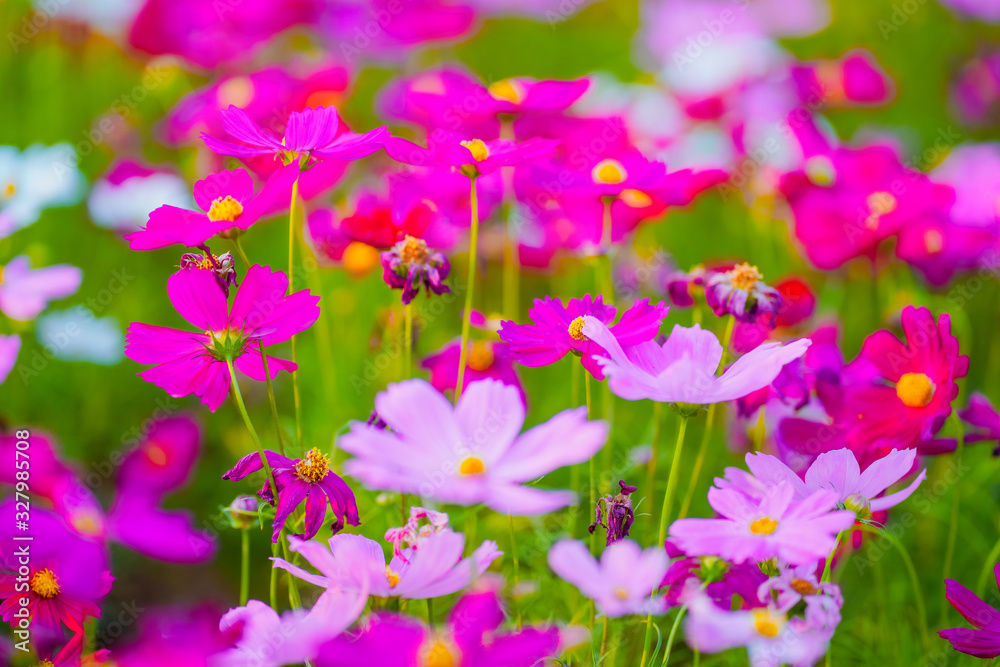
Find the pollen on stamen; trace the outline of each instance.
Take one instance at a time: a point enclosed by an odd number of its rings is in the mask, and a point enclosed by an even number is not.
[[[478,371],[486,371],[492,366],[494,359],[494,355],[490,342],[484,341],[474,343],[470,352],[469,352],[467,364],[470,369]]]
[[[469,150],[475,160],[479,162],[486,160],[490,155],[489,150],[485,143],[479,139],[471,139],[473,140],[461,141],[460,144]]]
[[[216,198],[212,203],[208,213],[209,219],[214,222],[223,221],[235,221],[243,212],[243,208],[242,204],[231,196],[227,195],[228,196]]]
[[[324,479],[330,471],[330,462],[328,456],[319,451],[317,448],[311,448],[302,459],[295,464],[294,469],[297,476],[304,481],[315,483]]]
[[[755,284],[764,278],[756,266],[751,265],[748,263],[743,263],[734,268],[729,273],[730,282],[735,288],[747,291],[753,288]]]
[[[584,317],[580,316],[572,320],[568,328],[568,332],[571,338],[578,341],[584,341],[589,340],[582,332],[585,322]]]
[[[395,588],[398,584],[400,580],[400,575],[386,566],[386,575],[389,585],[390,589]]]
[[[904,373],[896,384],[896,393],[901,402],[908,407],[915,408],[923,408],[930,403],[934,395],[935,388],[933,383],[927,375],[922,373]]]
[[[43,599],[50,599],[59,595],[61,588],[57,577],[51,570],[46,568],[38,571],[34,574],[30,582],[31,590]]]
[[[762,535],[767,535],[773,533],[776,529],[778,525],[778,522],[768,517],[763,517],[750,524],[750,530],[753,534]]]
[[[627,178],[627,173],[621,162],[613,159],[604,159],[597,163],[592,170],[592,178],[595,184],[618,184],[623,182]]]
[[[425,241],[412,236],[407,235],[399,250],[400,256],[405,263],[412,264],[421,264],[425,262],[429,254],[428,247]]]
[[[819,590],[812,583],[807,580],[801,579],[794,579],[790,585],[795,592],[803,596],[816,594]]]

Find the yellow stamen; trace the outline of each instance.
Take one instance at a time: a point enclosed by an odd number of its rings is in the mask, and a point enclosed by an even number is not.
[[[602,184],[618,184],[622,182],[626,179],[627,175],[623,165],[618,161],[613,159],[604,159],[595,165],[592,170],[592,178],[595,183]]]
[[[772,615],[771,611],[766,609],[753,610],[754,625],[757,632],[763,636],[772,638],[778,636],[785,621],[783,617]]]
[[[468,457],[461,462],[459,472],[463,475],[479,475],[485,473],[485,465],[482,460],[476,457]]]
[[[867,228],[874,230],[878,228],[880,216],[890,213],[896,209],[897,205],[897,200],[892,194],[882,191],[871,193],[866,199],[866,203],[870,213],[865,222]]]
[[[763,279],[763,277],[758,268],[747,263],[742,263],[734,268],[728,273],[731,283],[735,288],[747,291],[753,288],[755,284]]]
[[[46,599],[50,599],[59,595],[61,589],[57,577],[51,570],[46,568],[38,571],[34,574],[30,582],[31,590],[36,593],[39,597]]]
[[[467,364],[470,369],[478,371],[487,371],[492,365],[494,360],[494,356],[490,342],[476,342],[473,345],[468,357]]]
[[[496,99],[509,101],[514,103],[518,103],[523,99],[524,91],[522,86],[516,81],[509,79],[499,81],[495,82],[488,87],[489,93]]]
[[[933,229],[928,229],[924,235],[924,240],[926,251],[930,254],[937,254],[943,249],[944,237],[940,231]]]
[[[623,588],[615,588],[614,594],[617,599],[623,601],[628,599],[628,592]]]
[[[760,535],[767,535],[773,533],[776,529],[778,525],[778,522],[768,517],[763,517],[751,523],[750,528],[752,533]]]
[[[242,214],[243,210],[242,204],[231,196],[227,195],[228,196],[216,198],[212,203],[208,215],[209,219],[214,222],[223,221],[233,222]]]
[[[153,464],[161,467],[166,465],[168,461],[168,457],[166,451],[160,446],[154,443],[150,443],[146,445],[145,450],[146,455],[149,461]]]
[[[653,201],[651,197],[643,191],[634,189],[625,189],[620,193],[619,198],[629,206],[633,208],[645,208],[651,205]]]
[[[574,319],[570,324],[568,328],[568,332],[571,338],[578,341],[584,341],[589,339],[581,332],[586,322],[583,317],[579,316]]]
[[[102,520],[93,512],[83,511],[73,515],[70,522],[75,530],[80,533],[92,537],[96,537],[101,535],[102,531]]]
[[[295,464],[294,468],[297,476],[304,481],[315,483],[324,479],[330,471],[329,462],[329,457],[316,448],[311,448],[302,459]]]
[[[391,589],[396,587],[400,580],[400,575],[389,568],[389,566],[386,566],[386,574],[389,585]]]
[[[419,665],[422,667],[455,667],[460,664],[451,646],[439,638],[434,640],[421,651],[422,659]]]
[[[905,373],[896,384],[896,392],[898,397],[907,407],[916,408],[922,408],[929,404],[933,397],[935,389],[934,385],[928,376],[922,373]]]
[[[429,253],[426,242],[420,239],[407,235],[399,251],[400,255],[404,262],[411,264],[421,264],[426,261]]]
[[[13,197],[16,193],[17,187],[12,181],[4,186],[2,197],[6,199]]]
[[[812,583],[807,580],[801,579],[794,579],[791,583],[791,587],[793,590],[801,595],[813,595],[819,591]]]
[[[341,260],[346,270],[354,276],[359,276],[365,274],[378,264],[379,260],[379,253],[377,249],[367,244],[355,241],[350,243],[344,250]]]
[[[478,162],[485,160],[489,157],[489,149],[483,141],[479,139],[474,139],[466,141],[459,142],[470,151],[474,159]]]

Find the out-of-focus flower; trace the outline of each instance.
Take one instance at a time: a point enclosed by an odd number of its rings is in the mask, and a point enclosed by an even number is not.
[[[971,443],[987,441],[998,443],[993,451],[993,457],[1000,456],[1000,414],[986,396],[977,392],[970,397],[968,407],[958,411],[959,417],[969,425],[980,430],[976,432],[967,433],[964,438],[965,443]]]
[[[214,656],[231,647],[234,638],[221,635],[219,628],[219,613],[210,607],[172,608],[149,610],[139,619],[138,636],[131,642],[119,647],[116,643],[113,655],[115,667],[172,667],[179,665],[194,667],[213,667]]]
[[[428,665],[448,665],[452,667],[504,667],[513,663],[526,665],[543,664],[545,659],[555,657],[564,649],[579,642],[580,634],[571,628],[564,630],[556,627],[530,626],[511,632],[497,632],[505,617],[497,593],[498,584],[492,584],[489,588],[468,593],[457,602],[443,625],[433,629],[409,617],[379,612],[371,616],[363,631],[352,637],[342,635],[321,647],[315,664],[319,667],[348,667],[359,664],[407,665],[413,663],[415,657]]]
[[[983,659],[1000,656],[1000,612],[986,603],[971,591],[952,579],[946,579],[946,599],[974,628],[967,627],[938,630],[938,635],[948,641],[957,651]],[[1000,587],[1000,563],[994,566],[995,579]]]
[[[214,236],[237,236],[262,218],[277,213],[289,205],[292,185],[298,173],[298,165],[288,165],[273,174],[255,196],[252,177],[243,169],[224,171],[212,174],[194,185],[194,199],[201,211],[193,211],[168,205],[157,207],[150,215],[145,227],[124,236],[133,250],[152,250],[175,244],[201,248]]]
[[[160,387],[172,396],[179,397],[195,393],[213,412],[225,401],[231,382],[226,364],[228,358],[243,373],[259,381],[265,381],[264,369],[258,344],[271,345],[283,342],[309,328],[319,315],[318,298],[303,290],[287,296],[288,280],[284,272],[272,272],[266,267],[254,265],[248,271],[230,309],[214,276],[198,269],[182,269],[168,279],[168,291],[172,304],[182,316],[202,333],[194,333],[132,322],[126,334],[126,355],[137,363],[155,365],[151,369],[138,373],[140,377]],[[295,370],[295,364],[268,356],[268,368],[271,373]]]
[[[561,300],[551,297],[536,299],[528,314],[533,324],[520,324],[504,320],[499,331],[500,337],[510,343],[512,354],[516,362],[529,367],[537,367],[554,363],[570,352],[581,357],[581,363],[594,377],[601,379],[605,376],[594,356],[607,353],[601,344],[589,339],[582,331],[586,317],[591,317],[608,326],[618,313],[616,307],[604,304],[602,294],[593,299],[589,294],[581,299],[570,299],[564,307]],[[632,346],[652,340],[658,334],[662,319],[667,316],[668,307],[662,302],[652,306],[649,299],[639,299],[624,313],[619,321],[608,329],[610,335],[621,345]]]
[[[64,264],[35,269],[31,269],[31,261],[26,255],[19,255],[4,266],[0,266],[0,311],[12,319],[25,321],[33,319],[47,307],[49,301],[61,299],[74,294],[82,283],[83,273],[79,268]]]
[[[5,381],[15,366],[21,345],[21,340],[20,335],[0,335],[0,385]]]
[[[977,57],[965,64],[960,72],[956,75],[951,92],[952,104],[964,122],[971,125],[981,125],[992,123],[1000,103],[1000,52],[994,51]]]
[[[247,495],[238,496],[225,508],[224,513],[235,529],[245,530],[257,524],[259,520],[259,512],[260,502],[256,497]]]
[[[786,364],[802,356],[810,345],[809,339],[800,339],[784,345],[773,343],[761,345],[738,360],[720,376],[715,375],[724,350],[713,332],[703,330],[697,324],[690,328],[675,325],[670,335],[662,345],[649,341],[624,348],[606,326],[596,318],[586,315],[581,334],[605,349],[608,356],[597,356],[596,360],[609,378],[609,386],[615,394],[628,400],[648,399],[668,403],[705,405],[738,399],[771,383]]]
[[[765,313],[759,315],[756,321],[744,322],[737,322],[732,332],[731,345],[733,350],[741,354],[746,353],[765,341],[774,333],[777,338],[786,327],[794,327],[812,316],[818,299],[810,286],[804,279],[792,276],[779,280],[773,286],[781,297],[781,305],[773,316],[773,329],[770,321],[773,315]]]
[[[352,490],[341,478],[330,469],[330,461],[328,456],[313,447],[300,459],[292,459],[270,451],[264,451],[277,488],[277,506],[273,524],[272,542],[278,542],[280,534],[292,512],[301,504],[305,503],[304,532],[297,537],[308,540],[315,536],[323,526],[328,505],[336,517],[331,527],[334,533],[339,532],[347,523],[356,527],[360,522],[356,501]],[[223,475],[223,480],[238,481],[264,468],[260,454],[255,452],[243,458],[230,470]],[[258,496],[274,506],[275,494],[270,487],[270,481],[266,481]]]
[[[386,598],[394,596],[409,599],[427,599],[452,594],[469,586],[502,554],[494,541],[485,541],[467,558],[463,559],[465,535],[445,529],[421,537],[386,564],[383,548],[378,542],[359,535],[335,535],[329,541],[329,548],[316,541],[293,540],[291,548],[302,555],[321,574],[315,575],[282,559],[274,559],[274,566],[288,571],[301,579],[330,590],[367,591],[371,595]]]
[[[957,226],[995,229],[998,225],[998,208],[997,203],[1000,198],[1000,143],[983,143],[959,145],[952,149],[944,160],[930,174],[935,182],[951,186],[955,191],[955,201],[950,210],[949,219]]]
[[[450,271],[450,263],[442,253],[429,251],[426,241],[407,235],[404,239],[395,244],[391,250],[381,253],[380,260],[383,267],[383,280],[390,288],[402,290],[402,304],[407,305],[418,295],[421,287],[425,287],[428,297],[432,292],[437,295],[450,293],[451,289],[443,283]]]
[[[779,574],[770,578],[759,587],[758,596],[761,600],[773,600],[781,611],[788,613],[799,603],[805,601],[805,617],[812,627],[834,630],[842,619],[840,611],[843,604],[843,597],[839,586],[830,582],[820,582],[816,575],[817,569],[814,562],[796,567],[779,565]]]
[[[636,491],[637,487],[625,484],[624,480],[619,480],[620,492],[613,496],[609,494],[598,500],[595,507],[595,522],[589,526],[589,532],[593,533],[598,525],[606,529],[606,546],[627,537],[634,518],[634,514],[630,495]],[[601,507],[602,501],[604,505],[604,510],[607,517],[607,526],[603,522]]]
[[[709,274],[705,267],[699,265],[686,272],[681,271],[673,272],[666,276],[664,280],[664,287],[673,305],[684,308],[695,306],[695,295],[699,293],[704,294],[705,279]]]
[[[958,11],[975,17],[982,20],[994,23],[1000,22],[1000,3],[995,0],[942,0],[943,4],[947,5]]]
[[[53,358],[65,361],[82,361],[104,365],[113,365],[119,363],[123,357],[124,337],[117,319],[111,316],[98,318],[86,306],[80,305],[66,310],[45,312],[36,321],[36,336]]]
[[[562,578],[576,586],[586,596],[594,601],[601,613],[612,618],[634,614],[663,613],[666,609],[662,598],[651,597],[651,593],[657,589],[668,568],[667,553],[661,548],[654,547],[644,550],[635,542],[630,539],[623,539],[607,546],[598,561],[592,556],[584,543],[576,540],[563,540],[553,545],[549,551],[548,562],[551,569]]]
[[[95,184],[88,197],[88,210],[92,221],[99,226],[122,232],[133,232],[142,228],[149,216],[158,206],[167,205],[177,208],[190,208],[193,202],[187,183],[171,169],[146,166],[133,160],[123,160],[115,165]]]
[[[0,146],[0,239],[37,221],[43,211],[49,208],[70,205],[79,201],[85,189],[86,179],[77,166],[77,157],[74,149],[68,142],[51,146],[36,144],[21,151],[12,146]]]
[[[419,166],[433,165],[452,168],[471,178],[491,173],[502,167],[522,165],[546,159],[553,154],[558,142],[537,137],[521,142],[503,139],[485,141],[476,138],[465,140],[456,135],[445,135],[433,138],[426,149],[401,137],[390,137],[385,144],[386,152],[395,160],[402,163]]]
[[[777,314],[782,304],[782,297],[778,290],[765,284],[757,267],[742,262],[730,271],[713,273],[705,282],[705,296],[708,304],[717,316],[731,315],[741,322],[756,322],[760,317],[773,328]]]
[[[469,385],[455,408],[425,380],[411,380],[391,385],[375,397],[376,411],[393,431],[377,430],[359,422],[352,423],[350,432],[341,438],[341,448],[356,456],[345,464],[345,471],[370,487],[419,494],[422,498],[463,505],[484,503],[498,512],[515,515],[536,515],[553,511],[572,502],[576,494],[565,491],[545,491],[525,484],[556,469],[588,460],[605,444],[608,429],[602,421],[587,422],[585,408],[566,410],[519,436],[526,412],[516,389],[489,378]]]
[[[893,81],[879,65],[871,53],[863,49],[856,49],[835,60],[798,65],[791,68],[791,75],[798,89],[800,100],[807,103],[811,100],[822,100],[825,105],[840,107],[862,105],[879,105],[888,102],[894,95]]]
[[[99,602],[110,591],[113,580],[110,571],[110,559],[104,545],[83,538],[70,531],[60,518],[51,512],[40,508],[31,508],[31,556],[27,578],[28,590],[24,591],[16,586],[20,564],[13,545],[15,536],[25,534],[17,530],[15,501],[10,497],[0,507],[4,523],[0,531],[0,543],[8,546],[0,556],[3,572],[0,576],[0,595],[4,600],[0,607],[0,616],[13,627],[17,627],[19,620],[14,613],[23,608],[27,608],[32,625],[39,631],[43,629],[62,634],[63,624],[74,633],[83,633],[87,619],[101,617]],[[26,607],[22,602],[25,597],[28,601]]]

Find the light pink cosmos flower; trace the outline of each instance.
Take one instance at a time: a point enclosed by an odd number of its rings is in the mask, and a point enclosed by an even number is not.
[[[623,348],[607,326],[595,317],[585,315],[582,334],[607,351],[608,357],[596,356],[613,393],[628,400],[649,399],[666,403],[710,404],[735,400],[767,386],[777,377],[784,365],[802,356],[811,343],[808,339],[800,339],[787,344],[765,343],[740,358],[720,376],[715,376],[724,349],[715,335],[696,324],[690,328],[675,325],[669,337],[663,345],[650,341]]]
[[[288,571],[307,582],[332,590],[363,591],[378,597],[397,597],[409,599],[423,599],[449,595],[465,588],[486,571],[490,564],[502,554],[494,541],[485,541],[467,558],[462,558],[466,536],[444,529],[421,538],[416,545],[406,548],[387,565],[383,548],[377,541],[358,535],[344,534],[332,536],[326,548],[321,542],[291,539],[291,549],[302,555],[321,575],[315,575],[282,559],[274,558],[274,566]]]
[[[393,384],[375,397],[376,412],[392,431],[379,430],[357,421],[341,440],[342,449],[356,456],[344,465],[345,472],[373,489],[385,489],[417,494],[423,498],[467,506],[482,503],[503,514],[538,515],[571,505],[576,495],[570,491],[544,491],[526,484],[556,469],[588,460],[605,444],[608,429],[604,422],[587,420],[585,407],[563,411],[519,436],[526,412],[517,390],[491,378],[470,384],[455,407],[426,381],[416,379]]]
[[[686,640],[689,646],[703,653],[716,653],[737,647],[746,647],[750,664],[754,667],[777,667],[783,664],[805,667],[813,666],[826,651],[834,630],[814,628],[807,620],[800,617],[789,618],[782,612],[774,607],[729,611],[718,608],[707,595],[699,595],[690,602],[688,619],[685,626]]]
[[[762,453],[748,453],[745,458],[750,474],[738,468],[726,468],[724,480],[717,479],[716,484],[721,488],[733,488],[751,497],[760,499],[768,494],[770,488],[785,482],[794,489],[793,501],[802,501],[819,490],[834,492],[839,504],[858,513],[862,519],[874,512],[886,510],[902,502],[911,495],[926,477],[926,470],[922,470],[908,487],[895,493],[879,497],[887,488],[909,474],[913,467],[916,449],[890,450],[887,455],[871,464],[862,472],[854,455],[849,449],[839,449],[819,455],[806,472],[803,480],[776,457]]]
[[[83,274],[79,268],[69,265],[54,265],[38,269],[32,269],[30,259],[23,254],[14,258],[5,266],[0,265],[0,312],[15,320],[26,321],[32,320],[47,307],[49,301],[65,298],[75,293],[82,282]]]
[[[195,393],[213,412],[225,401],[231,382],[226,363],[231,358],[236,368],[255,380],[264,381],[265,375],[258,344],[271,345],[283,342],[310,327],[319,315],[318,298],[305,290],[286,296],[288,281],[286,274],[258,265],[249,268],[230,308],[212,272],[195,269],[182,269],[168,279],[168,293],[172,303],[179,313],[202,333],[196,333],[133,322],[126,333],[126,355],[137,363],[155,365],[151,369],[138,373],[140,377],[158,386],[175,398]],[[281,370],[293,371],[296,364],[268,356],[268,370],[272,375]]]
[[[662,598],[649,597],[658,588],[669,567],[669,560],[664,549],[655,547],[644,550],[632,539],[623,539],[615,542],[606,547],[599,562],[591,555],[587,546],[579,540],[562,540],[551,547],[548,557],[549,567],[563,579],[574,585],[586,596],[594,601],[601,613],[612,618],[635,614],[661,614],[667,609]]]
[[[781,563],[779,567],[779,575],[771,577],[760,585],[757,593],[759,600],[773,600],[781,611],[788,612],[800,602],[805,601],[805,618],[813,627],[833,630],[840,623],[843,598],[839,586],[830,582],[820,582],[817,576],[817,568],[815,562],[796,567],[790,567]]]
[[[368,598],[367,592],[330,589],[320,596],[311,610],[291,610],[281,615],[263,601],[251,600],[245,606],[233,608],[221,618],[219,630],[225,635],[240,632],[234,647],[213,656],[209,661],[210,667],[279,667],[286,665],[303,663],[315,659],[321,645],[339,635],[351,625],[362,613]]]
[[[0,335],[0,384],[6,381],[8,376],[15,366],[21,345],[21,337],[16,335]]]
[[[714,555],[733,563],[760,562],[776,557],[792,565],[806,564],[827,557],[836,545],[838,533],[851,527],[856,517],[854,511],[837,510],[837,495],[831,491],[817,491],[800,501],[794,501],[795,488],[785,481],[769,488],[763,497],[752,498],[733,488],[711,488],[708,493],[708,503],[720,516],[716,518],[686,518],[675,521],[670,528],[670,540],[688,555]]]

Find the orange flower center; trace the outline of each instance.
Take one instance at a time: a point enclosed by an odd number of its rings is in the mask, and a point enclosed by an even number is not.
[[[395,588],[398,584],[400,580],[400,575],[386,566],[386,574],[387,578],[390,588]]]
[[[354,241],[345,248],[341,260],[346,270],[353,275],[363,275],[373,268],[379,262],[379,253],[377,249],[365,243]]]
[[[760,535],[767,535],[773,533],[776,529],[778,525],[778,522],[768,517],[764,517],[754,521],[750,526],[750,529],[752,533]]]
[[[422,667],[457,667],[460,663],[455,653],[450,645],[439,638],[428,643],[422,651],[422,661],[418,664]]]
[[[623,165],[618,161],[613,159],[604,159],[595,165],[592,170],[592,178],[595,184],[618,184],[622,182],[626,179],[627,175]]]
[[[489,369],[493,363],[494,359],[492,348],[489,342],[476,342],[473,345],[468,357],[468,367],[477,371],[485,371]]]
[[[929,404],[934,394],[935,388],[928,376],[922,373],[905,373],[896,384],[896,394],[906,407],[921,408]]]
[[[771,638],[775,637],[779,634],[784,623],[784,618],[772,614],[770,610],[764,609],[760,609],[753,612],[754,624],[755,628],[760,635]]]
[[[817,588],[809,581],[802,579],[794,579],[791,583],[791,587],[793,590],[801,595],[813,595],[818,592]]]
[[[485,473],[485,465],[482,460],[476,457],[468,457],[461,462],[459,472],[463,475],[479,475]]]
[[[626,203],[629,207],[636,208],[644,208],[650,206],[653,202],[652,198],[643,191],[635,189],[625,189],[620,193],[619,198]]]
[[[243,208],[242,204],[231,196],[227,195],[228,196],[216,198],[212,203],[208,213],[209,219],[214,222],[223,221],[233,222],[243,213]]]
[[[404,262],[411,264],[421,264],[426,261],[428,254],[428,246],[424,240],[407,235],[400,249],[400,255]]]
[[[747,263],[742,263],[734,268],[728,273],[730,281],[735,288],[747,291],[753,288],[755,284],[764,278],[756,266],[751,265]]]
[[[30,582],[31,590],[43,599],[49,599],[54,598],[59,594],[61,589],[57,577],[51,570],[46,568],[38,571],[34,574]]]
[[[302,459],[295,464],[294,468],[297,476],[304,481],[315,483],[324,479],[330,471],[330,462],[328,456],[322,453],[316,448],[311,448]]]

